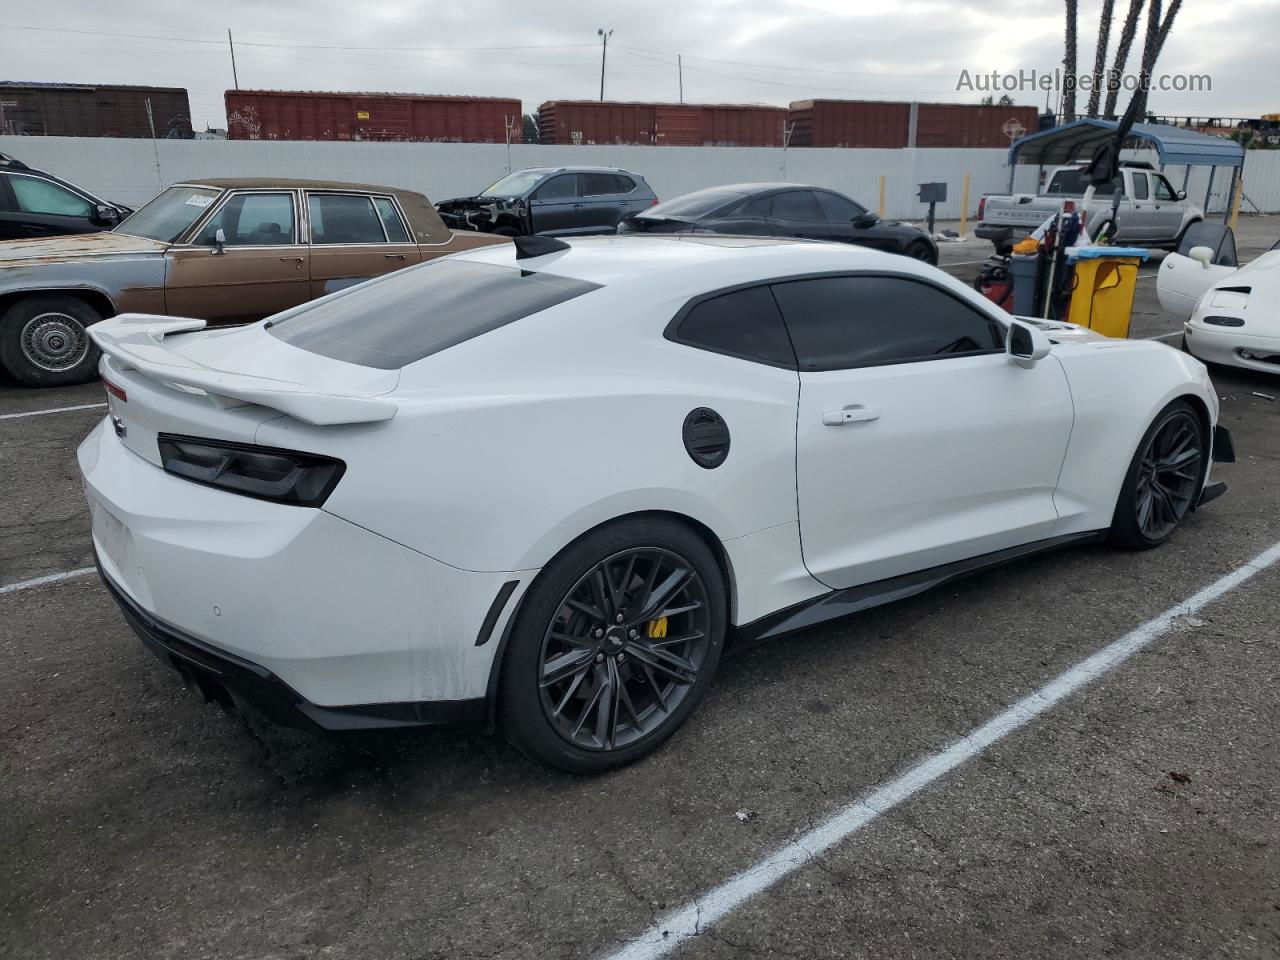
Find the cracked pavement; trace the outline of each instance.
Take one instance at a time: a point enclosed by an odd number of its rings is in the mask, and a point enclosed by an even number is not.
[[[1252,393],[1280,394],[1277,379],[1220,370],[1214,375],[1241,462],[1215,468],[1231,492],[1191,518],[1166,548],[1137,555],[1094,545],[1041,557],[727,657],[712,693],[684,729],[652,758],[602,778],[572,778],[535,767],[499,740],[468,731],[433,730],[322,737],[281,730],[203,706],[137,642],[94,577],[0,596],[0,958],[175,958],[566,958],[604,955],[990,718],[1072,665],[1280,540],[1280,405]],[[818,958],[1263,958],[1280,956],[1280,570],[1273,567],[1176,626],[1147,649],[877,819],[683,945],[678,956]],[[101,410],[1,421],[0,585],[92,562],[73,449]],[[0,412],[97,402],[100,387],[35,392],[0,383]],[[965,243],[949,260],[985,257]],[[976,265],[951,268],[971,280]]]

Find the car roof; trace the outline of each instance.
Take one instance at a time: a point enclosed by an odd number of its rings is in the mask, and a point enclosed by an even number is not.
[[[926,276],[933,281],[964,289],[964,285],[933,268],[912,259],[865,247],[789,238],[701,234],[630,234],[567,239],[568,250],[517,261],[515,245],[487,246],[458,255],[460,259],[538,271],[617,288],[635,286],[651,294],[654,289],[683,297],[739,285],[807,274],[852,271],[874,271]]]
[[[597,172],[620,173],[636,176],[641,176],[623,168],[607,166],[576,165],[537,167],[525,168],[517,172],[545,173],[580,172]]]

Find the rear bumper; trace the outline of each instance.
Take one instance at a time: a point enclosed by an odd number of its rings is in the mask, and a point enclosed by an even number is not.
[[[485,698],[497,644],[476,642],[499,592],[512,579],[519,583],[489,626],[499,636],[526,580],[525,575],[461,571],[318,509],[277,504],[231,494],[174,477],[126,448],[109,427],[98,425],[77,451],[93,522],[93,545],[105,576],[143,623],[164,627],[145,631],[149,636],[176,636],[190,661],[192,649],[227,662],[250,665],[249,675],[268,674],[303,705],[369,713],[369,704],[386,705],[395,719],[405,717],[405,704],[451,703]],[[243,671],[232,671],[244,689],[256,688]]]
[[[454,723],[481,723],[485,717],[485,698],[454,701],[388,703],[330,707],[313,704],[264,667],[211,646],[156,619],[135,603],[112,580],[98,561],[99,576],[133,630],[153,654],[176,670],[188,684],[195,685],[206,700],[227,700],[238,706],[247,704],[277,724],[296,727],[344,730]]]

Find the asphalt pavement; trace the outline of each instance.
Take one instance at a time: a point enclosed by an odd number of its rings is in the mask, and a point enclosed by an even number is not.
[[[1214,376],[1240,461],[1214,468],[1230,493],[1192,516],[1166,547],[1141,554],[1091,546],[1044,556],[740,653],[725,662],[711,695],[682,731],[650,759],[603,777],[573,778],[532,765],[498,739],[455,729],[322,737],[282,730],[202,704],[135,639],[93,575],[23,586],[91,564],[88,524],[73,451],[102,408],[19,415],[102,402],[99,386],[40,392],[0,384],[0,957],[25,958],[492,958],[640,956],[834,958],[1280,957],[1280,566],[1248,565],[1280,540],[1280,399],[1280,378],[1216,369]],[[991,719],[1172,608],[1176,615],[1137,652],[877,814],[817,857],[774,877],[684,938],[669,920],[727,880],[756,872],[793,839],[971,737]],[[1140,280],[1134,335],[1175,332],[1154,304],[1154,280]],[[990,245],[945,244],[943,268],[970,282]],[[1241,254],[1257,255],[1280,219],[1242,221]],[[1206,586],[1231,576],[1229,589],[1183,616],[1174,609]]]

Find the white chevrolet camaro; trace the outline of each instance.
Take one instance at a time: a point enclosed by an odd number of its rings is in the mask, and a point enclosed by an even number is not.
[[[708,689],[727,640],[772,636],[918,592],[947,579],[1053,547],[1108,537],[1132,549],[1163,543],[1189,511],[1225,489],[1208,481],[1211,460],[1231,457],[1215,394],[1201,362],[1157,342],[1106,340],[1074,326],[1017,321],[935,267],[850,245],[744,238],[626,236],[572,242],[530,237],[405,269],[240,329],[205,330],[201,320],[128,315],[94,325],[110,412],[78,449],[102,577],[144,642],[208,696],[248,703],[278,720],[335,729],[471,720],[500,725],[524,752],[567,771],[603,770],[646,754],[682,724]]]
[[[1165,311],[1183,322],[1183,348],[1203,361],[1271,373],[1280,373],[1280,243],[1243,267],[1212,264],[1213,250],[1208,247],[1193,247],[1188,257],[1174,253],[1164,257],[1157,275],[1158,298]]]

